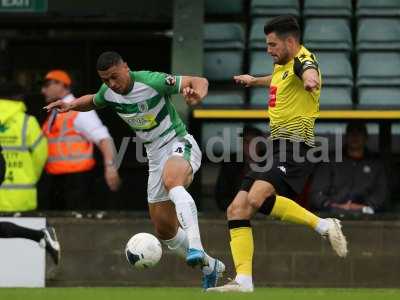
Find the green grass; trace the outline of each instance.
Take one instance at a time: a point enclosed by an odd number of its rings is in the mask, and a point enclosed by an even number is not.
[[[216,294],[206,293],[194,288],[48,288],[42,289],[4,288],[0,290],[0,299],[9,300],[96,300],[153,300],[166,299],[177,300],[181,299],[194,300],[200,299],[205,300],[229,300],[241,299],[250,300],[305,300],[319,299],[328,300],[385,300],[400,300],[400,289],[324,289],[262,288],[258,288],[253,294]]]

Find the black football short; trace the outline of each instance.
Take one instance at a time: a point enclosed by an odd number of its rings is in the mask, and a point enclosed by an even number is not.
[[[268,157],[264,164],[261,164],[261,170],[251,170],[244,178],[240,190],[249,191],[255,180],[260,180],[267,181],[273,185],[278,195],[284,196],[290,198],[295,198],[302,193],[306,182],[314,168],[314,163],[308,160],[306,154],[311,148],[304,143],[292,142],[288,140],[274,140],[272,143],[272,149],[268,148],[269,153]],[[285,147],[280,147],[280,143],[285,143]],[[267,163],[269,167],[264,167]]]

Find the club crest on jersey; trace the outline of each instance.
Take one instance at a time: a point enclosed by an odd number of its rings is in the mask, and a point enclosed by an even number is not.
[[[286,77],[287,79],[287,77],[289,73],[290,72],[286,71],[282,74],[282,79],[283,81]]]
[[[141,112],[147,112],[148,110],[148,105],[146,101],[141,101],[143,102],[140,102],[136,105],[138,105],[138,110]]]
[[[175,86],[176,82],[175,76],[169,75],[168,74],[165,78],[165,81],[166,85],[173,86]]]

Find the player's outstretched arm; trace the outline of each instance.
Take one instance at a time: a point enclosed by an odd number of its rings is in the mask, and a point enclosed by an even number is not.
[[[246,87],[269,87],[271,83],[272,76],[271,75],[260,77],[254,77],[250,75],[246,74],[241,74],[243,75],[237,75],[233,77],[236,83],[242,85]]]
[[[207,95],[208,91],[208,81],[207,79],[202,77],[186,76],[182,76],[181,83],[180,91],[182,94],[187,104],[191,105],[195,105],[201,102],[202,99]]]
[[[53,109],[57,109],[58,112],[67,112],[72,110],[77,111],[89,111],[95,109],[96,107],[93,101],[93,99],[94,95],[92,94],[90,95],[85,95],[81,97],[77,98],[71,102],[67,103],[62,100],[59,100],[55,101],[44,107],[44,109],[48,111],[48,112]]]

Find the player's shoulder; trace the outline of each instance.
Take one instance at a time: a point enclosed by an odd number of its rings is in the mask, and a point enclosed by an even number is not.
[[[302,45],[300,50],[295,57],[295,60],[297,60],[301,63],[303,63],[306,61],[310,61],[317,62],[317,58],[316,57],[313,53],[303,46]]]
[[[294,73],[299,77],[301,78],[302,75],[305,70],[310,69],[314,69],[318,71],[319,73],[319,67],[318,62],[314,54],[312,53],[307,49],[303,46],[302,45],[300,50],[294,58],[293,69]]]
[[[138,71],[133,71],[131,74],[136,82],[148,83],[152,83],[156,81],[163,80],[165,79],[166,74],[161,72],[145,70],[142,70]]]
[[[103,95],[109,90],[110,90],[108,86],[104,83],[100,86],[100,87],[98,91],[98,93],[102,94]]]
[[[135,82],[139,82],[151,87],[155,89],[160,92],[161,91],[162,91],[166,88],[173,87],[177,84],[178,80],[178,77],[163,72],[151,71],[136,71],[132,73]]]

